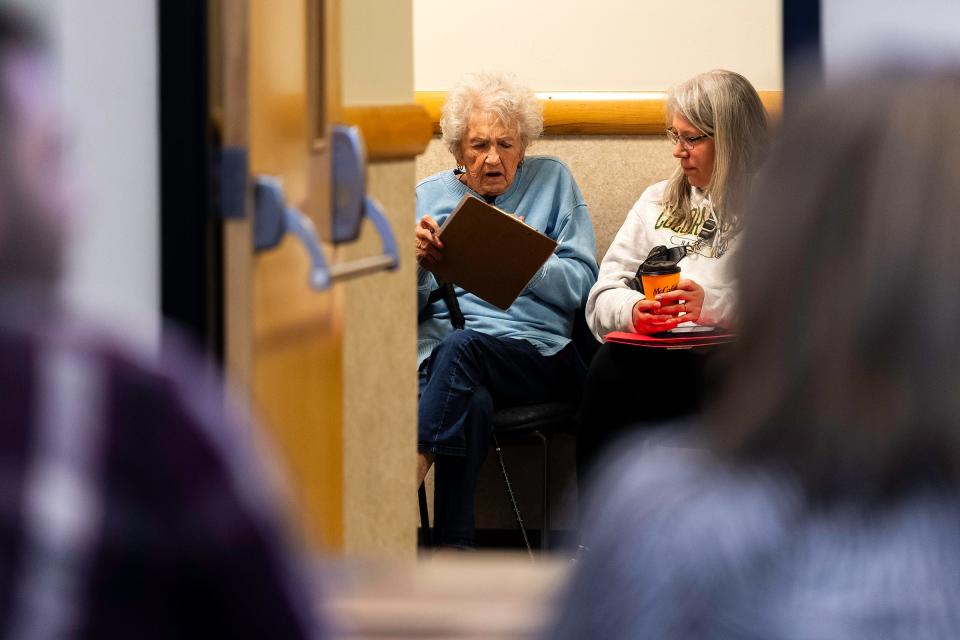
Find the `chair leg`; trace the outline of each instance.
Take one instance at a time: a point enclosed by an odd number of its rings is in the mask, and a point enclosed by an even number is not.
[[[543,453],[542,508],[541,539],[541,554],[546,553],[550,546],[550,529],[551,525],[550,516],[550,457],[551,449],[549,436],[540,431],[536,431],[535,434],[541,442]]]
[[[507,493],[513,509],[515,517],[525,545],[532,560],[534,557],[522,516],[505,464],[501,448],[494,432],[491,438],[497,457]]]
[[[425,483],[421,483],[418,490],[419,510],[420,514],[421,528],[420,538],[421,546],[426,547],[433,547],[429,517],[428,506],[425,488]]]

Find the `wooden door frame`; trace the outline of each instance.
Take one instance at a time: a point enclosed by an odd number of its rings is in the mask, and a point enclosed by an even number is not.
[[[209,121],[208,26],[208,0],[165,0],[157,3],[158,20],[160,194],[160,307],[163,318],[172,321],[203,346],[208,353],[222,362],[224,350],[223,341],[222,241],[219,222],[210,209],[213,180],[211,161],[218,144]]]
[[[821,0],[782,0],[782,37],[784,85],[784,93],[790,97],[792,89],[802,89],[801,84],[821,80],[823,74],[821,13]],[[798,69],[792,64],[800,60],[805,65]]]

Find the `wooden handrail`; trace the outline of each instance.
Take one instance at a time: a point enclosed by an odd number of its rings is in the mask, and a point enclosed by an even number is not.
[[[537,93],[544,105],[544,134],[551,135],[655,135],[663,132],[665,125],[665,92],[573,92]],[[359,126],[363,134],[369,160],[373,162],[411,158],[423,153],[432,135],[440,134],[439,121],[446,92],[416,92],[416,104],[344,107],[337,116],[339,122]],[[782,108],[782,91],[764,91],[759,93],[766,108],[773,118],[778,118]]]
[[[395,160],[415,157],[424,152],[432,136],[431,124],[427,111],[420,104],[405,104],[401,105],[388,105],[343,107],[337,118],[341,123],[359,126],[363,134],[368,160],[373,161]]]
[[[544,105],[544,133],[548,135],[653,135],[663,133],[665,126],[666,92],[647,91],[643,92],[571,92],[537,93]],[[434,134],[440,134],[439,121],[446,92],[417,92],[415,100],[426,109],[433,127]],[[772,118],[779,118],[782,108],[782,91],[760,91],[760,97]]]

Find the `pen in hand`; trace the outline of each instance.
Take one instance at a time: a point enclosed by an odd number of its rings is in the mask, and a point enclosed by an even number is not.
[[[434,219],[430,215],[425,215],[417,223],[415,232],[416,238],[416,258],[419,264],[427,270],[431,270],[437,264],[442,261],[443,242],[439,239],[439,227]]]

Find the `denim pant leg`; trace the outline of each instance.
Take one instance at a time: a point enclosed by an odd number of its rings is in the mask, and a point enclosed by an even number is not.
[[[474,496],[477,477],[488,450],[493,409],[570,397],[577,389],[583,371],[573,349],[568,348],[553,356],[542,356],[533,345],[521,340],[501,339],[470,330],[454,332],[438,346],[421,368],[418,437],[418,451],[437,453],[435,521],[440,544],[471,544],[474,536]]]
[[[471,547],[474,543],[475,502],[473,498],[481,468],[489,450],[491,422],[494,409],[491,394],[483,387],[478,387],[471,396],[465,428],[466,442],[466,451],[464,456],[437,455],[434,470],[434,517],[436,541],[440,545]]]

